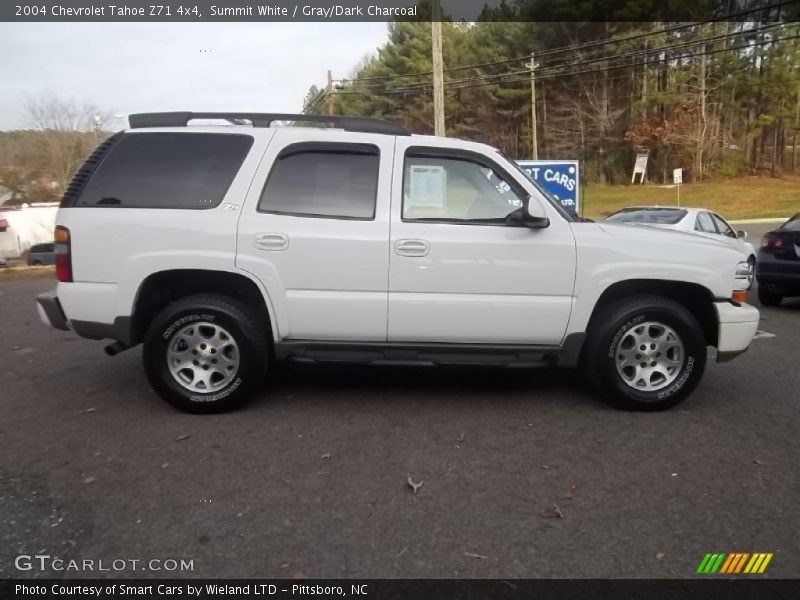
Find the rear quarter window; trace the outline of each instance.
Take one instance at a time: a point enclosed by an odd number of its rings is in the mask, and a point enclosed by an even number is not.
[[[118,142],[104,159],[89,180],[75,204],[79,207],[135,208],[193,209],[207,209],[219,206],[254,141],[251,136],[230,134],[176,133],[146,133],[127,136]]]

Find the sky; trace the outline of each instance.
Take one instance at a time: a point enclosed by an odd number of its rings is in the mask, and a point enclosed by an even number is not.
[[[114,114],[172,110],[282,112],[299,112],[310,85],[324,86],[328,68],[335,78],[347,77],[359,63],[387,40],[386,23],[0,23],[0,130],[26,128],[25,99],[51,93],[80,102],[84,100]],[[108,129],[120,129],[128,125],[122,117],[109,122]]]

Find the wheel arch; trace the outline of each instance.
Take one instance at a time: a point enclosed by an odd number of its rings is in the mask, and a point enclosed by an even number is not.
[[[624,298],[642,295],[655,295],[665,297],[677,302],[690,311],[702,326],[705,340],[707,345],[716,346],[718,338],[718,324],[713,304],[715,299],[713,293],[707,288],[699,284],[680,281],[639,279],[616,282],[604,290],[596,302],[588,321],[586,332],[590,331],[598,316],[605,307]]]
[[[260,283],[247,273],[215,270],[191,269],[170,269],[151,273],[140,283],[134,298],[129,325],[129,337],[131,345],[140,343],[143,339],[148,325],[159,311],[171,303],[188,296],[201,293],[214,293],[233,297],[254,308],[258,316],[266,319],[272,339],[279,339],[274,309],[267,292]]]

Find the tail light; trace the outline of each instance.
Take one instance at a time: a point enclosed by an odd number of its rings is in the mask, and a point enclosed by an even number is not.
[[[57,226],[54,233],[54,242],[56,275],[58,282],[72,282],[73,280],[71,257],[71,240],[69,230],[65,227],[61,226]]]
[[[6,232],[7,228],[8,230],[9,225],[8,221],[5,219],[0,219],[0,233]]]
[[[761,242],[761,246],[762,250],[769,252],[779,252],[785,249],[784,242],[783,238],[777,235],[768,233],[762,238]]]

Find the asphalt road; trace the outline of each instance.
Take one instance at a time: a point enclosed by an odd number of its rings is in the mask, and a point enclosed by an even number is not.
[[[261,398],[237,413],[200,418],[175,412],[150,390],[140,368],[140,348],[108,359],[99,344],[44,327],[36,315],[33,296],[53,286],[49,280],[0,281],[0,577],[45,577],[54,570],[16,570],[13,559],[20,554],[45,554],[66,559],[120,560],[181,559],[194,561],[192,572],[147,571],[61,572],[61,576],[324,577],[468,577],[691,577],[706,552],[774,552],[765,577],[800,577],[800,508],[798,420],[800,301],[762,311],[762,329],[776,336],[754,340],[749,352],[731,363],[711,364],[695,395],[674,410],[656,414],[630,414],[605,407],[566,370],[521,372],[452,370],[283,368],[265,388]],[[413,494],[407,478],[423,485]],[[555,504],[564,518],[552,518]]]

